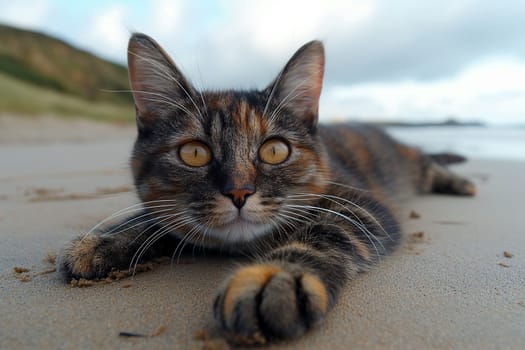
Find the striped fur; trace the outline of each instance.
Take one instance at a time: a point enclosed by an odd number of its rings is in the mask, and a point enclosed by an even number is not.
[[[214,306],[214,315],[227,335],[254,343],[300,335],[321,320],[334,305],[341,288],[359,272],[367,270],[397,246],[401,233],[397,206],[402,199],[415,193],[440,192],[473,196],[475,187],[416,149],[400,144],[375,127],[355,124],[318,125],[318,107],[324,68],[323,45],[317,41],[310,42],[297,51],[275,80],[265,90],[197,92],[158,44],[145,35],[136,34],[130,39],[129,52],[130,79],[137,110],[138,137],[132,154],[131,165],[137,191],[144,205],[131,208],[119,214],[135,214],[112,226],[97,229],[72,241],[61,252],[58,264],[65,277],[101,278],[113,268],[126,269],[143,260],[168,253],[175,256],[188,247],[197,247],[225,254],[236,253],[253,255],[253,263],[241,268],[225,281],[218,293]],[[187,165],[178,154],[180,147],[191,141],[198,142],[211,152],[211,161],[203,166],[195,167]],[[277,140],[285,144],[289,152],[285,160],[278,164],[264,163],[258,151],[267,140]]]

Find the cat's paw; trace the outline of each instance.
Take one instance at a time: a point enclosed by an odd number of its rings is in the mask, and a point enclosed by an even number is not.
[[[313,273],[303,271],[299,268],[295,267],[288,268],[270,264],[262,264],[241,268],[229,279],[217,297],[214,306],[214,314],[225,332],[234,341],[239,340],[243,343],[263,343],[268,340],[294,337],[303,333],[324,317],[328,309],[328,294],[325,284]]]
[[[464,178],[460,177],[459,177],[453,181],[451,185],[451,189],[453,194],[461,195],[464,196],[474,196],[476,193],[476,186],[470,181]]]
[[[103,239],[99,236],[90,234],[80,236],[69,242],[60,252],[57,259],[57,269],[68,281],[72,278],[80,278],[91,279],[105,277],[111,270],[111,265],[107,263],[107,258],[100,249]]]

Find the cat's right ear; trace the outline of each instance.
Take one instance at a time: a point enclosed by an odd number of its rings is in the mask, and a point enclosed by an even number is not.
[[[169,114],[175,110],[180,110],[186,100],[191,100],[195,90],[178,69],[169,56],[156,41],[144,34],[136,33],[129,39],[128,50],[128,63],[130,84],[135,103],[137,122],[139,128],[152,123],[158,117]]]

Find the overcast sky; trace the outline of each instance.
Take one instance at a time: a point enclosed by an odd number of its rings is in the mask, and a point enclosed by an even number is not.
[[[0,22],[44,31],[111,60],[125,63],[127,41],[131,31],[144,32],[159,41],[196,86],[206,88],[237,87],[242,88],[263,87],[270,82],[298,47],[311,39],[322,39],[325,44],[327,57],[326,75],[320,110],[323,119],[350,117],[365,119],[428,121],[442,120],[451,116],[464,120],[480,120],[495,124],[508,123],[525,123],[525,0],[458,0],[450,1],[428,0],[349,0],[295,1],[277,0],[195,1],[191,0],[119,1],[0,0]]]

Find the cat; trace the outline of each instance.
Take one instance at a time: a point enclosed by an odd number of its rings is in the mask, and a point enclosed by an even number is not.
[[[58,268],[65,278],[103,278],[113,269],[127,269],[139,262],[180,251],[186,246],[200,247],[223,254],[251,254],[252,262],[238,268],[219,289],[213,307],[213,314],[225,334],[263,341],[299,336],[322,320],[335,304],[342,287],[358,273],[367,270],[399,245],[401,237],[399,203],[411,194],[437,192],[470,196],[475,194],[475,187],[470,181],[452,173],[442,164],[463,160],[453,155],[428,156],[415,148],[401,144],[376,127],[363,124],[318,125],[318,112],[325,65],[324,47],[320,41],[310,41],[297,51],[269,86],[262,90],[198,91],[183,75],[159,44],[145,34],[133,34],[129,41],[128,54],[129,77],[135,103],[138,134],[131,157],[131,168],[137,193],[143,203],[116,214],[136,213],[122,222],[81,235],[67,244],[59,254]]]

